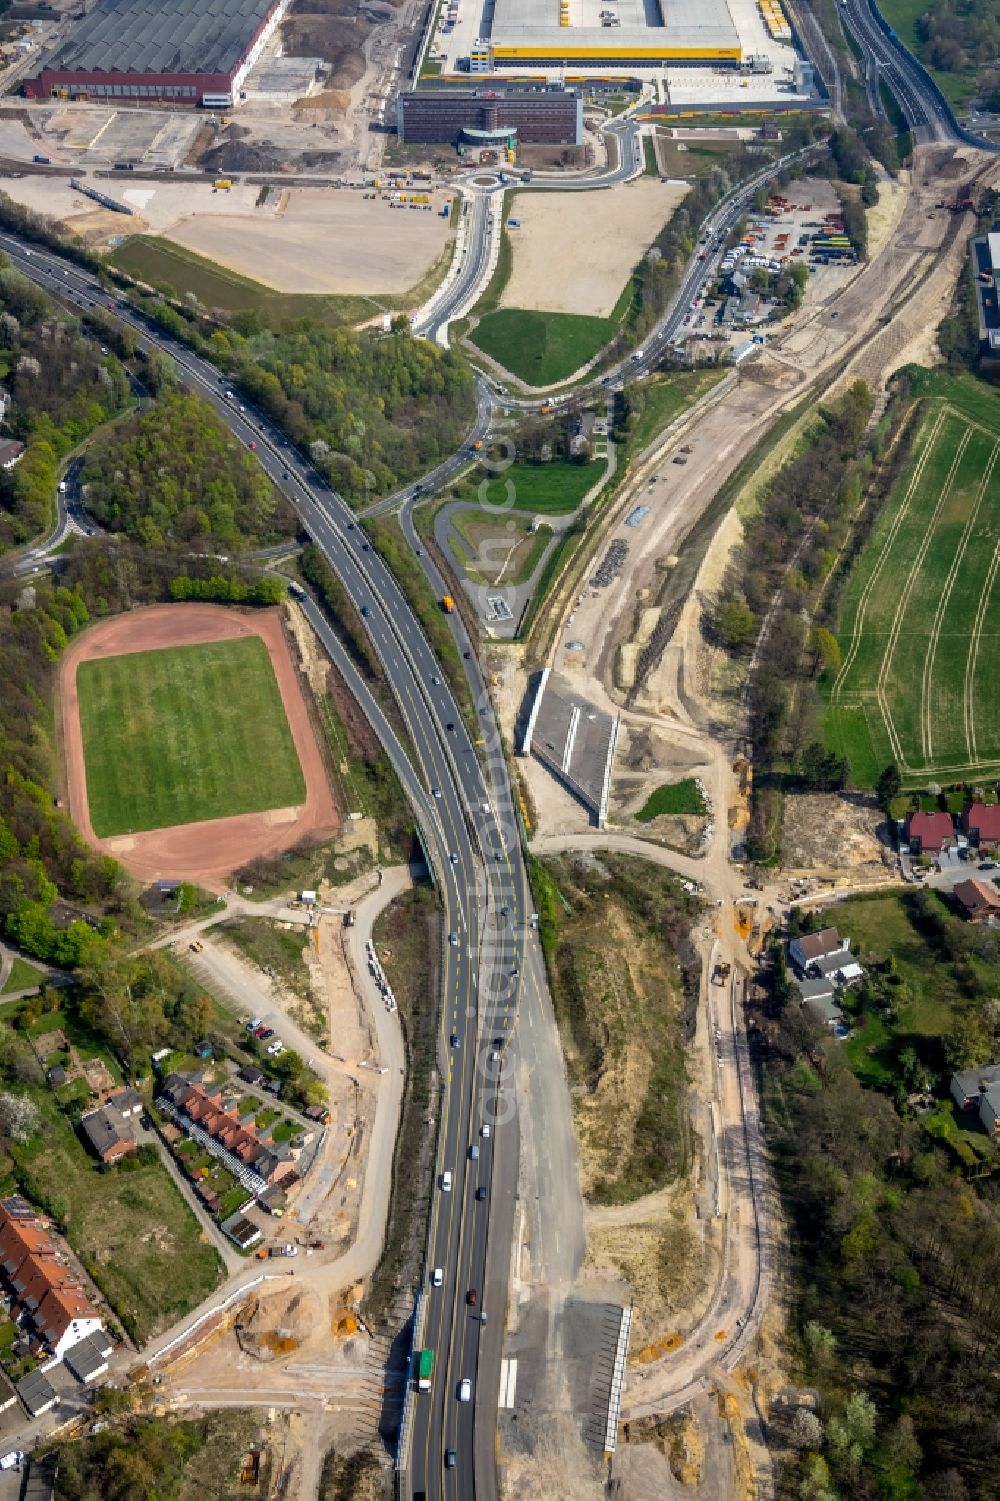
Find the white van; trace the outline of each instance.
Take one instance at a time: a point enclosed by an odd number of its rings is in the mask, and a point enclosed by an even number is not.
[[[20,1467],[24,1460],[24,1452],[18,1449],[15,1449],[0,1457],[0,1471],[16,1469]]]

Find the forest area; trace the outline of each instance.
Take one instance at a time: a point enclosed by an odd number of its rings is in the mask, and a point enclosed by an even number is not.
[[[194,307],[178,308],[132,290],[129,300],[149,321],[214,361],[257,408],[310,456],[323,475],[352,503],[366,504],[423,472],[458,447],[472,422],[476,403],[471,372],[460,353],[442,350],[409,334],[405,318],[395,320],[390,331],[312,326],[307,321],[277,330],[269,328],[257,313],[237,313],[224,325]]]
[[[273,487],[258,462],[239,443],[209,405],[199,397],[175,390],[164,392],[150,407],[119,422],[101,435],[87,455],[80,479],[87,512],[106,530],[150,547],[186,543],[238,554],[252,547],[267,546],[295,535],[296,521],[290,507]]]
[[[837,1042],[802,1010],[800,993],[786,981],[780,949],[775,949],[759,1035],[767,1127],[787,1218],[795,1289],[791,1325],[797,1382],[818,1391],[818,1406],[777,1420],[776,1439],[783,1454],[777,1494],[809,1501],[864,1501],[875,1497],[914,1501],[994,1501],[1000,1491],[995,1462],[1000,1399],[997,1356],[1000,1337],[1000,1217],[997,1212],[997,1150],[977,1125],[956,1112],[948,1092],[951,1072],[997,1057],[1000,1027],[993,995],[1000,980],[1000,936],[964,923],[932,892],[902,896],[859,898],[836,912],[841,931],[858,938],[867,979],[850,1001],[852,1029],[886,1041],[869,1048]],[[820,926],[825,914],[811,914],[801,927]]]
[[[25,452],[13,468],[0,470],[0,554],[43,534],[53,523],[59,462],[97,427],[125,408],[130,396],[126,372],[113,354],[103,355],[95,342],[84,337],[76,323],[56,311],[50,300],[0,255],[0,391],[4,392],[3,435],[25,443]]]

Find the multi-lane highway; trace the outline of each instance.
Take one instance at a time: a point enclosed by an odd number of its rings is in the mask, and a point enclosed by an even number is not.
[[[468,728],[442,672],[394,577],[368,541],[347,504],[272,426],[226,394],[228,385],[215,368],[182,345],[149,328],[123,301],[114,308],[146,345],[173,356],[180,378],[208,400],[243,444],[255,443],[257,458],[330,562],[363,620],[398,704],[419,765],[411,769],[387,722],[370,701],[365,707],[403,780],[440,890],[448,939],[442,949],[440,1062],[445,1084],[439,1130],[437,1173],[451,1173],[451,1189],[435,1189],[429,1241],[432,1265],[441,1269],[440,1286],[428,1288],[425,1340],[437,1353],[433,1393],[418,1402],[412,1440],[413,1490],[450,1497],[489,1496],[496,1487],[491,1465],[473,1478],[476,1423],[489,1425],[483,1449],[492,1456],[502,1319],[491,1326],[467,1303],[469,1289],[484,1286],[490,1228],[507,1245],[512,1231],[516,1151],[504,1143],[511,1125],[501,1092],[527,931],[526,880],[505,766],[485,694],[477,702],[478,727]],[[18,269],[72,305],[85,308],[106,303],[109,296],[92,274],[4,233],[0,245]],[[306,606],[325,640],[333,636],[317,609]],[[501,1162],[503,1191],[493,1201],[494,1170]],[[470,1379],[471,1401],[458,1401],[459,1382]],[[493,748],[486,775],[476,750]],[[497,1287],[495,1314],[507,1292]]]
[[[868,69],[883,78],[897,100],[915,139],[922,142],[959,143],[971,144],[990,152],[1000,152],[1000,145],[958,126],[951,109],[927,72],[883,20],[872,0],[843,0],[842,17],[861,48]]]

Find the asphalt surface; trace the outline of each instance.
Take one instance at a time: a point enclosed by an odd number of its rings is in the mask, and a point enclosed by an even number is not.
[[[1000,152],[1000,145],[959,127],[949,107],[927,73],[882,18],[872,0],[843,0],[841,15],[865,55],[869,95],[873,103],[877,100],[877,79],[881,75],[896,98],[915,139],[926,142],[971,144],[991,153]]]
[[[439,1130],[438,1171],[453,1173],[453,1189],[434,1195],[429,1242],[431,1265],[442,1267],[442,1286],[429,1293],[424,1343],[437,1351],[434,1392],[416,1403],[412,1445],[412,1490],[450,1497],[496,1494],[494,1465],[481,1465],[478,1484],[473,1475],[477,1421],[483,1423],[481,1449],[492,1461],[503,1319],[485,1325],[466,1303],[468,1289],[483,1285],[489,1234],[509,1245],[513,1222],[516,1151],[504,1151],[504,1130],[510,1118],[503,1096],[506,1039],[515,1020],[520,958],[525,942],[527,884],[500,742],[474,657],[469,661],[483,732],[474,745],[439,665],[392,574],[370,545],[348,506],[274,428],[226,392],[231,388],[215,368],[144,322],[124,303],[115,300],[115,311],[148,345],[173,356],[181,379],[209,401],[242,443],[252,443],[263,469],[288,498],[360,612],[404,719],[419,765],[411,767],[394,734],[315,604],[303,601],[311,622],[346,677],[386,748],[414,809],[423,844],[441,894],[448,935],[442,959],[443,1001],[439,1057],[447,1084]],[[80,308],[112,300],[91,274],[4,232],[0,245],[18,269],[66,301]],[[458,1403],[455,1392],[465,1376],[473,1383],[473,1401]],[[502,1194],[493,1202],[494,1159],[503,1164]],[[496,1118],[496,1131],[482,1138],[481,1125]],[[447,1449],[455,1450],[455,1468],[443,1468]],[[488,780],[476,752],[481,747],[489,764]],[[499,1311],[507,1290],[494,1286]],[[470,1158],[471,1143],[479,1145],[478,1161]]]

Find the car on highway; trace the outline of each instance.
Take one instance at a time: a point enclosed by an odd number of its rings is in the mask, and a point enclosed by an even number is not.
[[[478,1303],[478,1291],[474,1288],[472,1288],[467,1291],[466,1299],[467,1305],[475,1307]]]
[[[363,618],[368,618],[370,614],[370,608],[366,605],[362,605],[360,608],[360,613]]]
[[[491,1134],[491,1127],[488,1122],[481,1125],[481,1135],[485,1138],[489,1138]]]
[[[440,799],[442,795],[441,789],[437,787],[432,787],[432,796],[436,799]]]
[[[439,1267],[434,1269],[432,1275],[432,1286],[439,1289],[443,1284],[443,1269]]]
[[[450,1046],[455,1050],[459,1050],[461,1045],[461,1040],[459,1034],[453,1032],[450,1037]]]
[[[450,1192],[452,1188],[452,1183],[453,1179],[451,1170],[444,1170],[441,1176],[440,1185],[442,1192]]]
[[[444,1463],[446,1468],[451,1469],[455,1469],[457,1462],[457,1454],[456,1450],[450,1448],[445,1450]]]
[[[254,440],[250,440],[247,445],[248,449],[252,451],[256,451],[256,444]]]
[[[446,730],[449,732],[454,732],[455,728],[454,722],[446,722]]]
[[[463,1378],[459,1384],[458,1389],[458,1400],[461,1402],[469,1402],[471,1399],[471,1382],[469,1378]]]
[[[474,1143],[469,1146],[469,1158],[474,1161],[479,1159],[480,1151],[478,1144]]]
[[[477,1187],[475,1196],[477,1201],[481,1202],[486,1200],[487,1196],[487,1191],[486,1187],[481,1185],[482,1186]]]
[[[457,852],[453,851],[450,854],[450,862],[454,865],[458,865],[458,856]]]
[[[452,947],[457,947],[459,943],[459,937],[457,933],[453,932],[449,934],[449,942]]]

